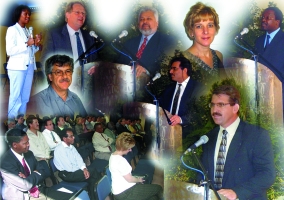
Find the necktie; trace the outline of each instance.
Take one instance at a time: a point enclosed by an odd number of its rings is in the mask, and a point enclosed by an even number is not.
[[[270,37],[270,35],[267,35],[266,42],[264,49],[265,51],[266,49],[270,42],[269,43]]]
[[[144,40],[137,53],[136,56],[138,60],[140,59],[144,50],[146,46],[147,40],[148,40],[146,36],[144,39]]]
[[[83,47],[79,36],[79,32],[75,32],[77,43],[77,45],[78,57],[84,53]]]
[[[172,107],[172,113],[171,111],[172,115],[173,115],[177,114],[176,113],[178,102],[179,97],[180,93],[180,89],[182,84],[178,84],[178,88],[174,98],[174,101]]]
[[[36,186],[32,188],[31,188],[29,192],[30,192],[30,196],[34,197],[35,198],[39,198],[39,191],[37,187]],[[22,160],[22,164],[24,168],[25,173],[24,173],[27,178],[30,174],[30,171],[26,163],[24,157]]]
[[[216,167],[215,172],[215,183],[214,185],[216,189],[221,189],[222,187],[222,181],[224,173],[225,157],[227,141],[227,137],[225,136],[229,133],[225,130],[223,130],[223,133],[221,142],[217,159]]]
[[[51,133],[52,138],[55,143],[56,143],[55,137],[54,136],[51,130],[50,134]]]

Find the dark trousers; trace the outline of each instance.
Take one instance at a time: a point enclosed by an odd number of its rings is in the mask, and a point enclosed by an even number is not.
[[[87,167],[90,174],[90,177],[87,179],[86,180],[83,171],[80,169],[74,172],[60,171],[58,175],[61,179],[67,182],[78,182],[87,181],[88,183],[88,188],[90,199],[95,200],[96,198],[95,192],[94,191],[96,182],[100,179],[100,175],[96,170],[95,168]]]
[[[132,187],[117,195],[114,195],[114,199],[117,200],[134,200],[132,199],[139,200],[159,200],[163,198],[163,190],[161,186],[156,184],[137,184]]]

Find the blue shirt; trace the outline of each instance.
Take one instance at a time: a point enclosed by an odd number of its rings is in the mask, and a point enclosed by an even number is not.
[[[63,140],[55,149],[54,154],[54,163],[56,167],[59,171],[63,171],[64,170],[70,172],[74,172],[80,169],[82,170],[87,167],[86,166],[82,158],[76,149],[73,145],[68,146]]]
[[[66,101],[65,101],[55,92],[53,88],[49,85],[49,87],[45,89],[33,96],[31,100],[35,105],[35,113],[36,113],[42,116],[57,115],[63,116],[68,115],[72,118],[76,115],[86,116],[87,114],[82,102],[78,95],[72,92],[68,89],[68,95]]]

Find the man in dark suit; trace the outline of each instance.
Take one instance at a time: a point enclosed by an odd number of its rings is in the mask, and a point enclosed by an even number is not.
[[[284,43],[284,32],[280,29],[283,18],[283,14],[282,14],[281,10],[276,7],[269,7],[263,11],[261,19],[261,29],[267,32],[258,38],[255,43],[255,48],[260,55],[258,61],[264,65],[272,70],[282,83],[282,100],[284,106],[284,90],[283,86],[284,78],[284,47],[283,49]]]
[[[150,76],[154,76],[158,72],[160,71],[160,63],[162,56],[166,54],[170,50],[174,47],[174,42],[173,38],[169,37],[169,36],[157,31],[158,27],[158,12],[155,8],[149,7],[143,7],[140,11],[138,17],[138,27],[141,34],[137,37],[135,37],[125,42],[123,46],[124,47],[123,52],[130,55],[135,62],[137,60],[136,76],[139,77],[144,73]],[[119,64],[120,63],[129,65],[131,60],[127,57],[122,54],[118,60]],[[146,36],[147,38],[145,42]]]
[[[29,197],[28,191],[34,190],[34,191],[39,189],[35,186],[42,182],[47,174],[49,175],[49,172],[47,172],[40,166],[35,157],[31,151],[29,151],[29,139],[27,135],[23,130],[17,129],[10,129],[6,134],[6,139],[8,143],[11,148],[4,154],[1,160],[1,169],[2,177],[4,180],[3,199],[25,199]],[[29,175],[26,171],[24,165],[28,166],[29,170]]]
[[[174,57],[170,62],[171,69],[170,70],[171,79],[176,82],[166,87],[159,99],[160,106],[168,111],[172,114],[170,121],[172,126],[179,124],[182,126],[182,135],[184,139],[190,132],[190,127],[189,125],[192,119],[192,117],[190,113],[189,106],[192,101],[198,94],[202,90],[199,90],[200,84],[190,78],[192,71],[192,66],[189,60],[184,57]]]
[[[46,59],[55,54],[63,54],[67,55],[71,57],[76,61],[79,53],[77,47],[77,41],[76,32],[78,32],[79,36],[84,52],[94,43],[94,38],[91,37],[87,31],[81,29],[85,22],[86,16],[86,11],[84,3],[80,1],[70,2],[66,7],[65,12],[65,19],[67,24],[62,27],[57,28],[49,31],[46,37],[44,46],[43,47],[41,62],[45,63]],[[93,53],[87,60],[89,62],[94,62],[97,57],[97,53]],[[75,68],[79,66],[79,62],[75,63]],[[91,50],[93,51],[96,49],[94,48]]]
[[[209,142],[203,145],[203,149],[202,162],[209,176],[209,180],[211,180],[218,192],[230,200],[241,199],[248,199],[263,200],[267,199],[266,191],[273,183],[276,176],[273,158],[274,158],[271,141],[269,135],[266,130],[256,126],[248,124],[240,120],[238,116],[240,99],[240,95],[238,90],[232,86],[222,85],[214,90],[210,104],[212,117],[214,121],[218,126],[208,133]]]

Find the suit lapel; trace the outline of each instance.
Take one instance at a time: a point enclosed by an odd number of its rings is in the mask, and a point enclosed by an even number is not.
[[[216,142],[218,137],[218,133],[219,133],[220,128],[219,126],[213,130],[210,134],[213,135],[210,138],[207,149],[209,149],[208,151],[208,155],[207,160],[208,158],[208,164],[209,166],[208,171],[209,179],[211,179],[211,181],[214,181],[214,175],[215,173],[214,168],[216,163],[214,161],[215,150],[216,146]]]
[[[194,82],[190,79],[187,84],[185,88],[180,101],[180,105],[178,113],[178,115],[180,115],[185,112],[188,108],[187,109],[187,104],[189,102],[188,99],[191,98],[192,92],[193,94],[194,86]],[[181,103],[183,102],[187,102],[187,103]]]
[[[63,26],[62,30],[61,34],[62,32],[62,39],[61,43],[64,44],[65,47],[63,48],[67,50],[70,55],[73,55],[71,43],[69,33],[67,27],[67,25],[66,25],[64,26]]]
[[[20,170],[20,172],[24,173],[24,169],[22,164],[17,158],[11,150],[10,148],[9,153],[12,160],[13,158],[14,162],[16,162],[17,165],[19,170]]]
[[[228,175],[231,171],[232,165],[236,164],[234,163],[236,155],[238,153],[240,146],[241,148],[242,143],[243,131],[242,131],[245,125],[241,120],[240,123],[233,138],[228,151],[226,158],[225,166],[224,171],[223,183],[225,184],[229,176]]]

